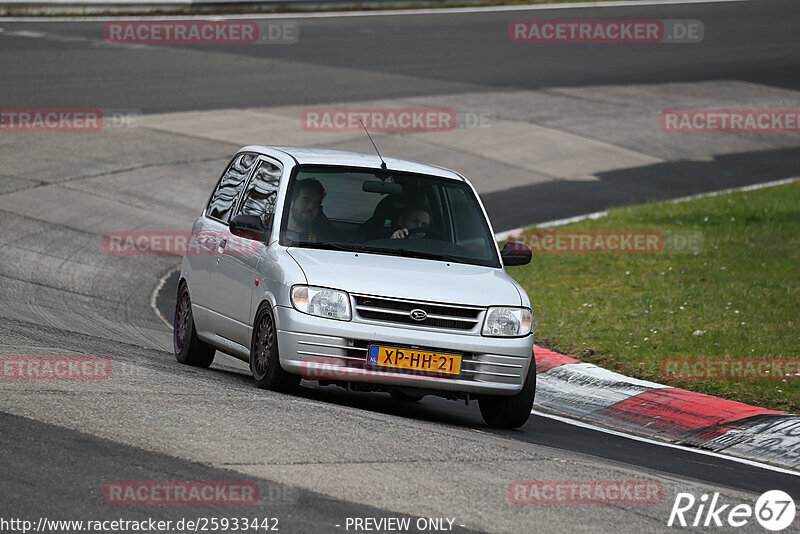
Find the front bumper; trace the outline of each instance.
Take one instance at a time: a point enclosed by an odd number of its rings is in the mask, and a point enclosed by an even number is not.
[[[532,355],[533,335],[517,338],[493,338],[427,329],[420,329],[352,321],[347,322],[321,318],[302,313],[292,308],[277,305],[274,309],[281,366],[287,371],[309,380],[368,383],[388,387],[415,388],[476,395],[513,395],[522,389]],[[369,344],[380,344],[462,354],[462,373],[452,378],[390,370],[366,364]]]

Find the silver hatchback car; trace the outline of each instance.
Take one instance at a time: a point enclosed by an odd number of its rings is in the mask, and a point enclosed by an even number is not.
[[[532,353],[533,325],[529,295],[504,271],[504,266],[528,264],[532,251],[524,244],[510,242],[500,251],[484,209],[473,187],[462,175],[448,169],[377,155],[312,147],[248,146],[236,153],[214,189],[201,216],[194,222],[191,243],[182,263],[174,321],[174,349],[179,363],[209,367],[217,349],[249,363],[257,386],[290,393],[304,379],[364,391],[386,391],[396,398],[413,402],[428,394],[463,400],[477,399],[485,421],[491,426],[513,428],[527,422],[534,400],[536,371]]]

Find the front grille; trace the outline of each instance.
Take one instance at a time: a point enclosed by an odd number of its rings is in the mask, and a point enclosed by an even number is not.
[[[417,325],[445,329],[468,331],[477,327],[483,308],[404,300],[384,297],[355,295],[356,311],[361,319],[399,324]],[[423,320],[416,320],[410,315],[413,310],[423,310],[428,316]]]

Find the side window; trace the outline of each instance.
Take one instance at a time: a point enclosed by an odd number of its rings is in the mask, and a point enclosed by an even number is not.
[[[270,228],[274,216],[279,184],[282,173],[281,167],[269,161],[262,161],[248,185],[238,213],[242,214],[259,216],[266,227]]]
[[[228,222],[228,218],[243,184],[257,160],[257,156],[253,154],[242,154],[235,157],[222,177],[216,189],[209,202],[206,212],[207,216],[217,219],[223,222]]]

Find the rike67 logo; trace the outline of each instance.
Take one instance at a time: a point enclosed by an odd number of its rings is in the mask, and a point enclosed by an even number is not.
[[[764,529],[777,532],[785,529],[791,525],[795,517],[796,511],[795,504],[791,496],[780,490],[772,490],[764,493],[757,500],[754,507],[743,503],[733,505],[720,503],[720,494],[715,492],[709,501],[709,494],[703,494],[698,500],[691,493],[678,493],[671,511],[667,526],[694,527],[741,527],[747,525],[753,517]]]

